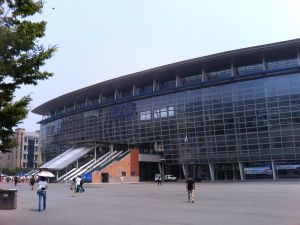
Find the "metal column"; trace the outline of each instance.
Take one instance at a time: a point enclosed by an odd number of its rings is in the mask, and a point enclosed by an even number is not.
[[[137,90],[136,85],[133,85],[132,94],[134,96],[138,94],[138,88]]]
[[[271,162],[272,164],[272,168],[273,180],[277,180],[276,166],[275,161],[272,160]]]
[[[188,172],[187,165],[186,164],[182,164],[183,174],[184,172],[184,177],[187,178],[188,176]]]
[[[231,62],[231,75],[232,77],[236,75],[235,67],[233,62]]]
[[[159,169],[159,171],[162,177],[164,177],[165,174],[164,169],[164,164],[161,162],[158,163]]]
[[[214,164],[210,162],[209,163],[209,168],[211,179],[213,182],[215,180],[214,171]]]
[[[244,166],[242,162],[239,162],[239,168],[241,181],[244,181],[245,180],[244,173]]]
[[[262,60],[263,69],[265,72],[268,68],[267,67],[267,63],[265,57],[265,56],[264,54]]]
[[[176,75],[176,87],[179,87],[180,85],[180,79],[179,75]]]
[[[202,82],[206,81],[206,76],[204,68],[202,68],[202,74],[201,72],[202,78]]]

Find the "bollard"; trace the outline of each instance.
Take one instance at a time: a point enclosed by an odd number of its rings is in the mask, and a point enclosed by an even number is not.
[[[17,190],[15,189],[0,189],[0,209],[5,210],[16,209],[17,207]]]

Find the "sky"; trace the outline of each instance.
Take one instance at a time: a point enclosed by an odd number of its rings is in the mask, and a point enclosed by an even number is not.
[[[300,15],[299,11],[300,1],[296,0],[208,0],[69,0],[46,0],[43,13],[33,18],[35,20],[43,20],[47,22],[46,35],[40,42],[47,46],[56,45],[58,50],[42,69],[54,73],[53,77],[39,82],[37,86],[24,86],[16,92],[15,101],[23,96],[30,94],[33,100],[30,105],[31,110],[52,99],[81,88],[124,75],[180,61],[225,51],[299,38],[300,38]],[[43,117],[30,112],[28,116],[19,126],[29,131],[34,131],[40,128],[38,123]]]

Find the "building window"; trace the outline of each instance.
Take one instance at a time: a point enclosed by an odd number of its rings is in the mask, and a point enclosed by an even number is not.
[[[298,64],[297,58],[292,58],[292,59],[276,60],[267,62],[267,66],[268,70],[273,70],[285,68],[297,66]]]
[[[26,154],[23,154],[23,159],[26,160],[27,156]]]
[[[154,119],[159,118],[160,118],[160,109],[154,109],[153,114]]]
[[[161,117],[163,118],[168,116],[168,113],[167,108],[162,108],[161,111]]]
[[[142,87],[137,88],[139,89],[139,94],[143,94],[152,93],[153,91],[153,86],[151,83],[150,85]]]
[[[159,109],[154,109],[153,112],[153,117],[154,119],[167,117],[170,116],[174,116],[174,107],[173,106],[169,107],[167,109],[167,107]]]
[[[143,111],[145,112],[140,112],[140,120],[150,120],[151,118],[151,111]]]
[[[167,81],[164,81],[160,82],[160,90],[169,89],[175,88],[176,86],[176,80],[171,80]]]
[[[168,115],[170,116],[174,116],[174,107],[172,106],[173,107],[169,107],[168,110]]]
[[[126,176],[126,172],[124,171],[122,171],[122,175],[123,177]]]
[[[120,96],[118,97],[123,97],[121,98],[132,96],[132,90],[122,90],[124,91],[120,91]]]
[[[197,74],[195,75],[190,75],[183,78],[182,79],[182,84],[183,86],[188,85],[195,84],[201,82],[202,82],[202,74]]]
[[[240,75],[246,75],[256,73],[262,72],[263,70],[263,66],[260,62],[259,64],[245,65],[241,65],[237,67],[237,74]]]
[[[226,78],[231,77],[231,69],[227,69],[223,70],[213,71],[207,72],[207,79],[210,80],[217,80]]]

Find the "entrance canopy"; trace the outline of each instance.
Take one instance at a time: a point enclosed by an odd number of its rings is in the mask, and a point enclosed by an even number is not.
[[[75,162],[82,157],[95,148],[90,146],[88,147],[73,147],[64,152],[53,159],[46,163],[39,168],[43,169],[56,170],[61,170],[65,168],[69,165]]]

